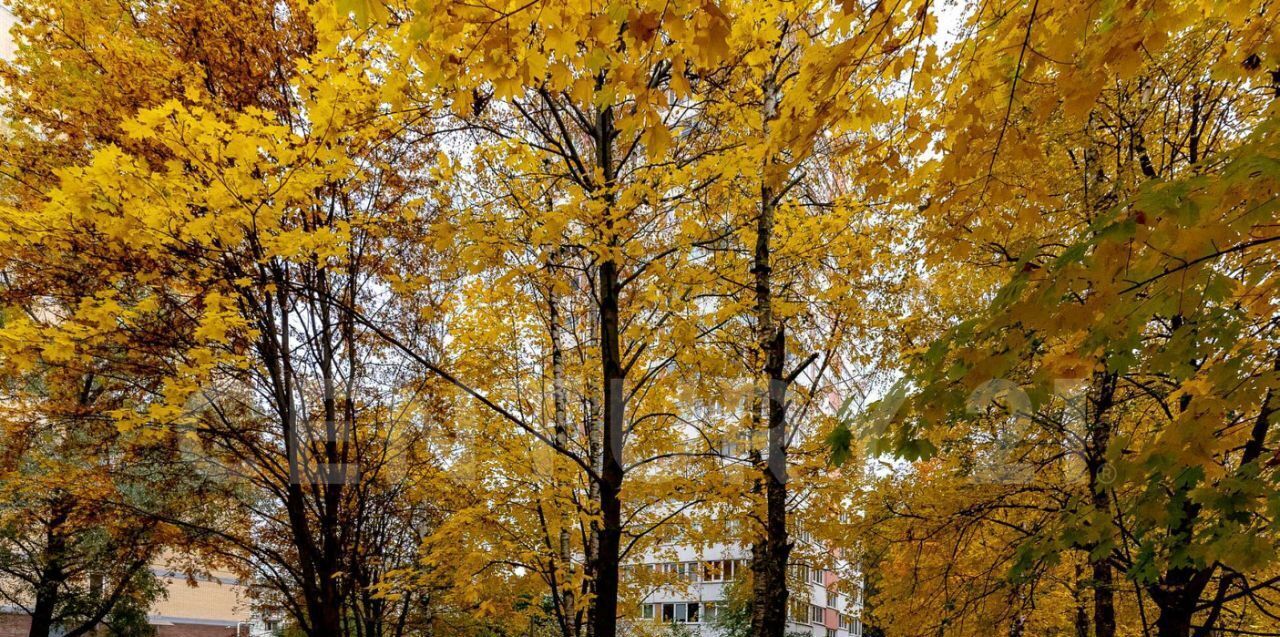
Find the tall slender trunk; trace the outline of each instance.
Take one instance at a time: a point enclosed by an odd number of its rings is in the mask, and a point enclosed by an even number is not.
[[[602,264],[600,270],[600,316],[602,371],[606,391],[603,414],[605,428],[602,452],[602,470],[599,481],[599,506],[601,520],[595,578],[595,637],[613,637],[616,633],[616,623],[621,531],[621,506],[620,493],[624,476],[621,453],[621,439],[623,418],[622,369],[620,357],[616,265],[610,260]]]
[[[1088,608],[1084,595],[1084,590],[1087,585],[1084,576],[1084,565],[1077,564],[1075,570],[1075,584],[1073,590],[1075,605],[1074,625],[1076,637],[1090,637],[1091,627]]]
[[[1105,372],[1095,375],[1096,398],[1093,413],[1088,423],[1086,457],[1091,504],[1094,510],[1105,514],[1110,512],[1111,506],[1108,485],[1103,478],[1106,453],[1112,435],[1109,418],[1109,412],[1113,406],[1117,379],[1116,374]],[[1090,562],[1093,590],[1093,621],[1096,637],[1114,637],[1116,630],[1113,569],[1108,555],[1094,556],[1090,550]]]
[[[624,478],[623,451],[623,427],[625,411],[624,372],[621,357],[619,303],[621,288],[618,265],[612,254],[618,243],[613,228],[613,187],[612,144],[614,134],[612,110],[604,107],[596,119],[596,163],[604,179],[602,195],[606,199],[605,242],[609,251],[599,266],[598,305],[602,387],[604,391],[602,465],[598,481],[600,525],[595,568],[595,598],[594,637],[615,637],[617,628],[618,588],[622,525],[620,496]]]
[[[315,295],[320,317],[320,368],[323,393],[324,440],[322,445],[324,465],[320,471],[321,481],[314,487],[321,491],[321,504],[318,522],[321,543],[318,568],[321,615],[313,620],[314,637],[340,637],[346,634],[342,610],[347,582],[344,575],[347,558],[342,533],[342,509],[349,468],[347,464],[348,440],[354,425],[354,410],[349,394],[343,396],[340,409],[336,374],[340,356],[348,356],[347,364],[354,367],[354,353],[349,342],[350,332],[337,322],[333,309],[336,302],[335,285],[325,270],[319,266],[315,276],[316,288]],[[338,348],[345,344],[342,352]]]
[[[321,544],[319,571],[322,616],[313,620],[316,629],[314,637],[329,637],[329,630],[334,629],[341,631],[341,596],[338,590],[338,571],[339,549],[336,537],[337,511],[341,494],[341,477],[336,474],[340,471],[336,425],[337,414],[335,386],[333,372],[333,352],[327,312],[328,306],[322,302],[322,344],[321,377],[324,395],[322,404],[324,419],[324,435],[323,448],[324,466],[319,469],[323,477],[316,487],[322,491],[322,500],[318,522]]]
[[[575,597],[573,587],[573,559],[570,531],[573,517],[566,502],[561,507],[558,523],[557,551],[558,563],[552,580],[557,589],[553,593],[557,601],[557,619],[563,636],[572,637],[578,633],[578,626],[575,615]],[[561,448],[568,448],[569,438],[567,404],[568,399],[565,379],[562,325],[558,295],[553,282],[548,288],[548,323],[551,346],[554,436],[556,444]],[[562,492],[571,487],[563,462],[557,462],[554,471],[554,479],[557,492]],[[553,276],[558,265],[554,257],[549,264],[549,270]]]
[[[307,473],[304,467],[306,450],[300,446],[305,440],[299,429],[299,415],[296,407],[290,326],[291,299],[283,266],[276,266],[278,317],[270,316],[274,328],[262,343],[261,352],[273,380],[275,408],[281,420],[289,480],[285,493],[284,504],[290,535],[298,555],[299,582],[306,615],[306,631],[309,637],[342,637],[342,596],[338,574],[340,570],[336,512],[340,491],[324,488],[332,485],[317,484],[309,485],[312,490],[324,489],[321,500],[315,504],[321,510],[316,529],[308,515],[307,488],[303,485]],[[336,413],[332,376],[326,362],[323,406],[327,439],[322,446],[328,467],[319,467],[321,474],[337,470],[338,447],[334,430]],[[335,481],[331,473],[327,481]]]
[[[585,381],[586,389],[584,399],[584,436],[586,440],[590,465],[598,475],[603,472],[603,452],[604,440],[603,427],[599,426],[601,419],[601,398],[603,393],[594,378],[589,376]],[[584,561],[583,570],[584,580],[582,592],[586,595],[594,589],[597,557],[599,553],[600,535],[600,524],[598,518],[593,517],[585,531],[584,544],[584,554],[590,558]],[[584,625],[586,637],[594,637],[596,628],[596,604],[592,602],[586,607]],[[595,480],[587,480],[587,502],[598,503],[600,496],[599,482]],[[599,313],[590,313],[587,319],[589,326],[588,332],[594,334],[599,332]]]
[[[784,637],[789,596],[786,573],[791,547],[787,530],[787,494],[786,479],[787,449],[785,413],[787,380],[784,369],[786,354],[785,334],[781,326],[775,324],[772,305],[771,243],[778,194],[772,183],[771,159],[767,158],[761,172],[763,180],[760,192],[760,206],[753,262],[757,355],[753,420],[757,429],[761,420],[767,421],[767,449],[762,462],[757,462],[765,497],[764,535],[753,544],[753,604],[750,632],[756,637]],[[779,90],[772,77],[764,83],[763,134],[767,139],[771,123],[777,116]]]
[[[1116,623],[1114,605],[1114,577],[1111,565],[1103,559],[1094,560],[1091,566],[1093,579],[1094,593],[1094,621],[1096,637],[1111,637],[1115,635]]]

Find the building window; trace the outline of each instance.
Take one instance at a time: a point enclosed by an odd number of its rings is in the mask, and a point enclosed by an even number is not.
[[[827,628],[825,632],[826,632],[826,637],[837,637],[836,630],[837,629]]]
[[[823,607],[814,604],[810,604],[810,622],[814,624],[823,624],[825,617],[825,613]]]
[[[700,604],[696,602],[676,602],[672,603],[654,604],[661,607],[660,617],[663,622],[670,623],[698,623],[701,621]]]
[[[792,620],[798,623],[805,624],[809,622],[809,615],[808,604],[802,601],[792,601],[789,610],[789,614]]]
[[[654,619],[654,604],[642,604],[642,618],[650,620]]]
[[[721,560],[711,560],[703,563],[703,581],[712,582],[718,582],[728,579],[728,573],[725,567],[725,561]]]
[[[676,562],[674,563],[665,563],[655,564],[654,568],[657,572],[671,575],[675,575],[678,580],[690,582],[699,582],[699,562]]]
[[[828,588],[826,592],[826,607],[837,608],[838,591],[834,588]]]
[[[712,560],[703,562],[702,569],[702,581],[710,582],[731,581],[735,580],[738,572],[742,567],[741,560]]]

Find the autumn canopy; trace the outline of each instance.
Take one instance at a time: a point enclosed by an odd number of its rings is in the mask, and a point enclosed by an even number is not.
[[[0,614],[24,615],[29,637],[156,634],[157,563],[189,575],[230,568],[246,584],[246,602],[281,634],[311,637],[936,636],[1193,637],[1280,634],[1280,6],[1259,0],[3,0],[12,44],[0,56]]]

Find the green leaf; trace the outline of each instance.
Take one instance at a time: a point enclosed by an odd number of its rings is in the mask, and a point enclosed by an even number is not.
[[[840,421],[826,437],[826,442],[830,450],[831,457],[829,458],[833,466],[840,467],[850,458],[853,438],[852,432],[845,421]]]

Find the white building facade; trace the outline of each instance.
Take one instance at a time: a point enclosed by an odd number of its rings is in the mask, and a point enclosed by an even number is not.
[[[730,587],[748,576],[750,551],[738,546],[718,545],[703,550],[679,546],[664,549],[661,558],[649,558],[626,569],[635,578],[662,582],[647,587],[637,616],[631,620],[638,626],[660,628],[663,624],[680,625],[689,633],[703,637],[716,637],[721,631],[716,621],[726,607]],[[862,584],[856,575],[842,580],[834,571],[794,563],[790,568],[791,583],[788,634],[806,637],[862,637]],[[661,631],[643,630],[636,632],[652,633]]]

